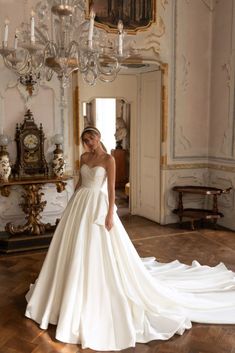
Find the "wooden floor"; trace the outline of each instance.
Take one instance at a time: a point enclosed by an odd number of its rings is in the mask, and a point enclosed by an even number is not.
[[[26,304],[24,296],[30,283],[34,281],[39,271],[45,256],[45,251],[0,256],[0,353],[54,353],[59,352],[64,353],[95,352],[89,349],[82,350],[78,345],[64,344],[55,340],[55,327],[51,325],[47,332],[39,329],[37,324],[23,316]],[[176,226],[160,226],[141,217],[124,215],[122,220],[136,248],[141,256],[154,255],[159,261],[166,262],[177,259],[189,265],[195,258],[202,264],[215,265],[221,261],[225,263],[229,269],[235,270],[235,232],[213,230],[204,228],[193,232],[189,228],[181,229]],[[213,325],[193,324],[193,328],[182,336],[177,335],[168,341],[153,341],[147,344],[137,344],[136,348],[131,348],[121,351],[127,353],[235,353],[235,325]]]

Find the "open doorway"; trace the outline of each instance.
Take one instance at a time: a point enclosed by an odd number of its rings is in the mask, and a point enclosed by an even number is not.
[[[99,82],[93,87],[87,87],[80,76],[78,80],[79,86],[79,123],[82,129],[87,124],[95,124],[96,115],[95,114],[95,99],[103,98],[105,99],[112,98],[116,98],[116,119],[122,116],[121,111],[122,103],[124,103],[123,115],[129,117],[128,127],[129,135],[129,143],[126,137],[124,142],[120,137],[121,145],[123,150],[127,149],[127,167],[129,186],[129,208],[131,214],[143,216],[159,223],[161,216],[161,204],[162,200],[161,193],[161,166],[160,151],[162,139],[161,138],[162,127],[166,127],[167,115],[166,103],[164,106],[161,94],[164,82],[167,82],[167,68],[160,69],[159,64],[129,64],[123,65],[121,70],[115,81],[108,84]],[[116,146],[113,150],[117,151],[117,137]],[[86,108],[84,112],[84,101]],[[82,149],[78,149],[80,154]],[[121,167],[117,169],[121,172]]]
[[[84,127],[91,125],[91,126],[95,126],[100,130],[102,138],[102,142],[106,148],[108,153],[112,154],[116,163],[116,180],[115,184],[117,200],[116,201],[119,207],[119,210],[122,209],[122,213],[129,212],[130,172],[130,104],[124,99],[120,98],[94,98],[89,102],[83,102],[83,109]]]

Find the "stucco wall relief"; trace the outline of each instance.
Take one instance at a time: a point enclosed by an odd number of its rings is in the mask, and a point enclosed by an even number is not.
[[[169,4],[169,0],[162,0],[160,2],[161,6],[165,11],[168,4]]]
[[[216,6],[219,2],[221,0],[201,0],[209,11],[212,12],[215,10]]]
[[[230,174],[231,175],[222,176],[221,172],[217,172],[213,171],[210,177],[210,184],[215,187],[220,187],[218,188],[226,189],[230,187],[232,187],[232,188],[231,192],[227,194],[223,194],[218,200],[219,207],[222,209],[225,214],[230,213],[231,215],[231,211],[234,210],[235,205],[234,194],[235,180],[235,176]]]
[[[185,151],[189,150],[193,147],[192,146],[190,139],[188,139],[184,133],[184,129],[182,125],[181,124],[177,130],[178,132],[177,137],[178,135],[178,137],[176,141],[181,147],[180,149],[183,149]],[[178,147],[179,149],[179,146],[177,146],[176,145],[176,150],[177,148]]]
[[[225,73],[227,87],[229,87],[230,89],[231,83],[231,76],[232,70],[231,63],[231,59],[229,60],[225,63],[221,65],[222,69]]]
[[[190,67],[191,63],[190,62],[186,57],[186,56],[182,54],[182,75],[181,73],[182,78],[181,83],[183,92],[186,92],[189,85],[189,75]]]
[[[216,6],[219,2],[221,0],[201,0],[201,1],[210,12],[213,12],[214,11]],[[188,5],[192,2],[196,0],[185,0],[185,3]]]

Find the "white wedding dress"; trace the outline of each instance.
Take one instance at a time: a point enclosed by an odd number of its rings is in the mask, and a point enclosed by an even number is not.
[[[235,274],[222,264],[215,267],[203,266],[194,261],[191,267],[176,261],[166,264],[159,263],[153,258],[140,259],[117,215],[114,216],[114,225],[109,233],[104,226],[108,205],[107,193],[103,190],[106,180],[106,170],[100,166],[92,168],[84,164],[81,168],[82,185],[74,194],[65,210],[56,230],[38,279],[26,295],[28,303],[25,315],[40,324],[41,329],[47,329],[49,323],[57,325],[56,338],[66,343],[81,344],[83,348],[88,347],[95,350],[118,350],[135,346],[136,342],[147,342],[153,340],[167,340],[176,333],[180,334],[191,327],[191,321],[203,323],[235,323]]]

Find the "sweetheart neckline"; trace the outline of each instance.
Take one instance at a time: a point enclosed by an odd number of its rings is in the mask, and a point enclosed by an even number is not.
[[[85,163],[83,163],[81,167],[82,168],[84,166],[86,166],[90,169],[100,168],[99,167],[103,169],[104,169],[105,173],[106,171],[105,167],[104,167],[100,165],[94,166],[92,167]]]

